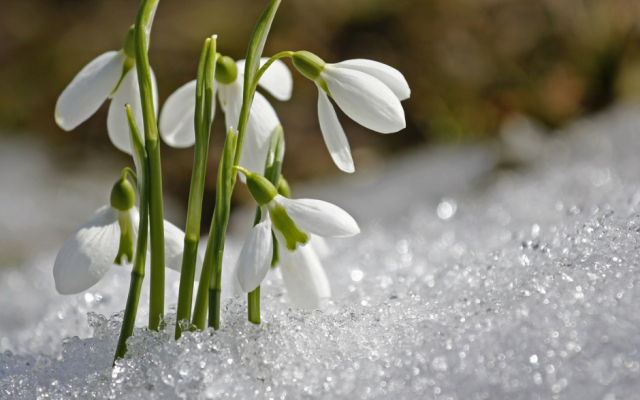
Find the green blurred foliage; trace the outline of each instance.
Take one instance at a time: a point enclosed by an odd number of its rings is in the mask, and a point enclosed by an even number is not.
[[[404,73],[413,91],[411,99],[404,102],[408,129],[390,136],[369,132],[339,113],[351,144],[358,169],[378,161],[388,153],[433,141],[459,143],[494,135],[505,118],[515,112],[529,115],[554,128],[582,114],[596,111],[619,99],[640,94],[640,63],[639,40],[640,2],[636,0],[283,0],[264,53],[269,54],[284,50],[310,50],[331,63],[350,58],[370,58],[392,65]],[[127,29],[134,20],[138,2],[121,0],[23,0],[0,2],[0,130],[7,132],[27,132],[59,149],[67,161],[86,157],[94,151],[119,152],[110,146],[106,131],[106,105],[98,114],[72,132],[63,132],[54,123],[53,112],[57,96],[87,62],[106,51],[120,48]],[[155,19],[150,57],[159,82],[161,103],[177,88],[195,77],[202,40],[212,34],[219,34],[218,49],[236,59],[243,58],[252,28],[267,0],[162,0]],[[324,146],[316,117],[317,88],[294,71],[294,98],[285,104],[272,100],[285,128],[288,146],[283,170],[292,181],[337,172]],[[186,199],[192,160],[192,150],[177,150],[163,147],[167,187]],[[215,170],[224,134],[221,111],[217,110],[210,162]],[[208,186],[213,191],[215,175],[210,172]]]

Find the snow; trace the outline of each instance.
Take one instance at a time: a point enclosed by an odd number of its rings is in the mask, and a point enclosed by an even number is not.
[[[346,180],[298,190],[305,195],[331,200],[356,215],[363,233],[355,238],[329,241],[334,253],[324,261],[335,297],[320,311],[309,312],[291,309],[278,270],[270,273],[262,289],[262,326],[246,322],[246,301],[226,292],[221,331],[188,332],[179,341],[173,341],[173,314],[168,314],[165,331],[151,332],[139,327],[130,340],[128,357],[111,367],[128,281],[127,269],[114,267],[99,285],[77,296],[56,295],[51,276],[54,253],[38,254],[19,268],[0,272],[0,348],[0,397],[14,399],[57,398],[180,399],[253,398],[412,399],[633,399],[640,393],[640,290],[638,286],[640,254],[640,113],[637,106],[622,106],[573,125],[565,133],[540,140],[545,134],[525,121],[511,125],[506,146],[512,157],[524,164],[520,168],[492,169],[497,160],[489,147],[431,152],[417,152],[356,184]],[[233,237],[225,260],[228,275],[241,242]],[[172,274],[167,284],[168,304],[175,303],[178,275]],[[517,145],[536,141],[534,155]],[[139,322],[142,327],[147,311],[141,308]],[[526,131],[524,140],[517,139],[518,131]]]

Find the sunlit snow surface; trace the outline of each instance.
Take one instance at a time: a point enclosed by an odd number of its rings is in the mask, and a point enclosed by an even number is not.
[[[39,257],[19,271],[6,272],[0,276],[1,347],[13,350],[0,356],[0,398],[118,398],[198,399],[233,398],[286,399],[313,398],[350,399],[640,399],[640,268],[640,111],[628,106],[574,125],[560,138],[546,142],[531,165],[518,171],[480,174],[492,164],[488,157],[453,152],[431,164],[417,156],[409,174],[405,163],[366,189],[371,197],[361,199],[362,188],[336,190],[344,199],[343,206],[361,217],[363,233],[354,239],[331,242],[335,253],[324,261],[335,298],[323,311],[308,312],[291,309],[278,274],[272,272],[263,288],[262,326],[247,324],[245,299],[225,299],[221,331],[189,333],[178,341],[172,340],[173,322],[169,316],[167,331],[155,334],[139,328],[129,343],[130,354],[114,368],[110,368],[120,322],[119,316],[98,316],[122,308],[129,280],[125,270],[114,268],[106,280],[88,292],[70,298],[57,295],[52,287],[51,268],[53,255]],[[374,205],[388,203],[398,194],[399,209]],[[227,265],[231,265],[239,244],[233,241]],[[175,285],[170,282],[167,289],[175,303]],[[400,187],[415,189],[410,200]],[[375,211],[368,215],[358,205]],[[445,183],[457,179],[457,187]]]

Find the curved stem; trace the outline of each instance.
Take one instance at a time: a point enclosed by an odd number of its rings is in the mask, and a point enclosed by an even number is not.
[[[138,188],[138,183],[137,174],[129,167],[125,167],[122,172],[121,178],[126,178],[127,175],[132,179],[137,189],[140,190],[140,188]]]
[[[144,127],[145,145],[149,162],[149,202],[151,270],[150,283],[149,328],[157,331],[164,314],[165,255],[164,246],[164,227],[160,146],[155,112],[154,108],[152,80],[148,55],[149,38],[152,22],[159,0],[142,0],[136,19],[134,35],[136,59],[136,64],[141,98]]]

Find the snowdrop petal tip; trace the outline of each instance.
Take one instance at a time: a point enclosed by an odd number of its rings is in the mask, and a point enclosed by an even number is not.
[[[94,114],[115,88],[120,78],[125,60],[125,54],[121,51],[111,51],[101,55],[93,60],[81,70],[59,96],[54,113],[56,122],[62,129],[69,131],[75,128]]]
[[[241,251],[236,267],[237,277],[239,283],[243,291],[250,292],[254,290],[259,286],[269,270],[273,253],[271,230],[271,221],[267,218],[254,227],[251,232]]]
[[[393,92],[401,101],[410,98],[411,90],[405,78],[401,72],[390,66],[376,61],[365,59],[354,59],[350,60],[346,60],[333,65],[339,68],[345,68],[360,71],[368,74],[379,80],[392,90]]]
[[[319,87],[318,111],[319,121],[325,143],[334,162],[338,168],[345,172],[350,173],[356,172],[349,144],[345,133],[339,121],[334,108],[325,92]]]
[[[113,209],[108,207],[95,214],[92,220],[82,226],[69,237],[60,250],[54,263],[53,273],[56,289],[60,294],[76,294],[88,289],[100,281],[114,263],[118,250],[120,235],[120,231],[117,219],[117,212]]]
[[[164,105],[160,115],[159,124],[160,135],[167,144],[173,147],[180,148],[190,147],[196,143],[194,122],[196,102],[195,99],[196,85],[196,81],[194,80],[179,88],[168,98]]]
[[[391,133],[396,132],[406,127],[404,111],[398,98],[391,89],[379,80],[368,74],[360,71],[328,65],[321,74],[333,98],[341,109],[352,119],[364,127],[380,133]]]

